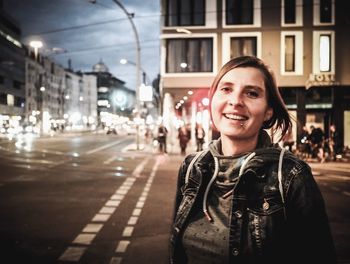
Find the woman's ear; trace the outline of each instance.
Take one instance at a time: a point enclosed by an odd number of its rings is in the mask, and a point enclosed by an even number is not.
[[[273,109],[270,107],[269,107],[266,112],[265,115],[264,121],[266,121],[270,120],[273,115]]]

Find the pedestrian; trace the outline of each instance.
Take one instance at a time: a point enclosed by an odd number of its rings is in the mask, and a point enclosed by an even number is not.
[[[299,153],[304,160],[306,160],[311,157],[312,154],[310,142],[310,134],[306,126],[303,126],[302,129],[300,137],[300,143],[298,147],[299,149],[297,150],[301,153]]]
[[[334,247],[323,198],[309,166],[290,152],[272,143],[265,129],[276,128],[283,137],[291,126],[291,121],[274,79],[273,74],[261,60],[255,57],[245,56],[232,59],[223,66],[214,80],[209,92],[210,105],[209,106],[213,128],[220,132],[220,138],[211,142],[207,150],[186,157],[180,168],[177,189],[173,222],[170,243],[170,263],[176,263],[288,263],[336,263]]]
[[[323,130],[319,127],[316,127],[312,125],[313,126],[310,126],[311,131],[310,135],[310,139],[312,151],[312,156],[313,158],[317,158],[319,161],[324,162],[325,161],[324,152],[324,134]]]
[[[203,146],[204,142],[205,132],[201,124],[196,124],[195,131],[196,143],[197,147],[197,151],[199,151],[203,150]]]
[[[167,142],[166,142],[168,131],[166,127],[162,124],[160,124],[160,126],[158,128],[158,137],[157,137],[159,145],[159,151],[162,153],[167,153]]]
[[[331,157],[335,162],[337,159],[337,155],[341,154],[342,146],[340,141],[340,137],[335,125],[333,123],[330,127],[330,142],[329,142],[331,153]]]
[[[184,155],[186,154],[186,151],[187,145],[190,139],[190,132],[186,126],[183,126],[178,129],[178,135],[179,143],[181,151],[181,154]]]

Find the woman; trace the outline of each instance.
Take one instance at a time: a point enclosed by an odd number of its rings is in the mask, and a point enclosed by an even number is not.
[[[187,145],[190,139],[190,132],[187,128],[186,126],[181,126],[178,131],[178,135],[179,143],[181,151],[181,154],[184,155],[186,154],[186,151]]]
[[[204,142],[205,132],[201,124],[196,124],[195,131],[196,143],[197,147],[197,151],[199,151],[203,150],[203,146]]]
[[[290,118],[277,87],[272,73],[262,61],[254,57],[238,57],[224,65],[214,80],[209,92],[211,116],[213,125],[220,133],[220,138],[210,143],[209,148],[196,156],[188,155],[180,168],[170,247],[170,263],[336,263],[334,247],[322,196],[312,175],[310,167],[291,153],[272,144],[268,134],[263,130],[274,127],[281,131],[282,138],[291,126]]]

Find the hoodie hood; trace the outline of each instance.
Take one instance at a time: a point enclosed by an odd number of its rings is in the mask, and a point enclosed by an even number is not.
[[[258,141],[256,149],[263,149],[267,148],[276,147],[276,145],[273,145],[270,137],[266,131],[265,130],[261,130],[258,137]],[[212,155],[219,158],[227,157],[222,154],[222,143],[220,137],[219,139],[211,141],[208,147]],[[239,157],[247,154],[251,152],[246,152],[248,153],[243,153],[240,155],[237,156]]]
[[[258,177],[257,171],[265,166],[269,163],[279,162],[280,152],[281,154],[281,148],[276,144],[272,144],[271,140],[269,136],[265,130],[261,130],[259,134],[258,140],[257,147],[253,152],[249,153],[244,153],[241,155],[234,157],[229,157],[222,155],[221,140],[222,139],[214,140],[209,144],[209,149],[214,159],[215,168],[214,173],[211,179],[208,184],[204,194],[203,203],[203,211],[209,221],[213,221],[208,211],[207,206],[207,198],[210,188],[214,182],[218,175],[220,171],[220,161],[225,160],[227,164],[228,159],[233,159],[242,158],[240,162],[236,162],[236,164],[232,165],[234,170],[239,169],[238,180],[237,178],[238,182],[240,178],[244,173],[251,172]],[[236,185],[235,186],[230,193],[234,192]]]

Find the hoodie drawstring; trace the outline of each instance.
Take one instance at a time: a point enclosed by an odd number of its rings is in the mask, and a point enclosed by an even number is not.
[[[211,222],[213,221],[208,210],[207,201],[208,194],[211,186],[215,180],[218,174],[219,170],[219,165],[218,158],[214,156],[214,164],[215,166],[214,173],[211,179],[208,184],[204,194],[203,203],[203,212],[210,223]],[[243,161],[240,169],[237,183],[239,180],[244,171],[244,169],[247,163],[255,156],[255,152],[253,152]],[[225,195],[228,195],[229,193],[233,193],[237,185],[238,184],[236,184],[234,188],[228,193]]]

